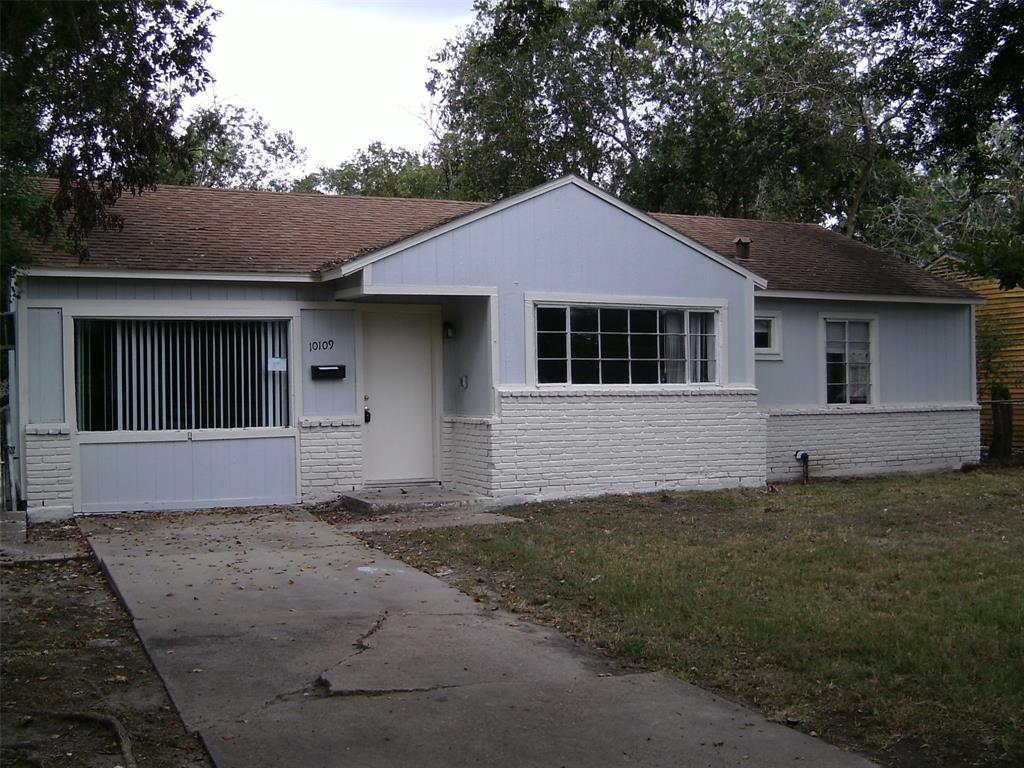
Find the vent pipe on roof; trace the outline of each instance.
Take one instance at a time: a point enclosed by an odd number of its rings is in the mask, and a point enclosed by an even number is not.
[[[751,238],[747,237],[738,237],[734,239],[735,249],[735,256],[739,259],[750,259],[750,252]]]

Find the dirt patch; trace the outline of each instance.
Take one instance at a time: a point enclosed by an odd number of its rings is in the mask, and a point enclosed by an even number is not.
[[[161,768],[212,766],[198,741],[186,732],[126,615],[96,564],[90,559],[11,566],[0,571],[3,643],[0,652],[4,696],[0,709],[0,727],[3,733],[0,761],[4,766],[126,766],[124,747],[127,743],[137,765]],[[75,525],[52,524],[31,527],[36,540],[82,542]]]

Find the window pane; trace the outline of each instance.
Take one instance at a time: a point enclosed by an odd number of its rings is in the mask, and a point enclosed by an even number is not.
[[[608,334],[602,333],[600,339],[602,358],[617,358],[615,359],[627,358],[629,349],[627,334]]]
[[[538,357],[543,358],[566,358],[566,335],[563,333],[538,333]]]
[[[685,320],[686,313],[683,311],[672,311],[662,310],[660,313],[660,327],[659,329],[661,333],[676,334],[686,333]]]
[[[635,333],[656,333],[658,329],[657,324],[658,311],[654,310],[639,310],[635,309],[629,311],[630,332]]]
[[[571,356],[574,358],[598,358],[598,334],[594,333],[571,333]]]
[[[567,383],[567,363],[563,360],[540,360],[538,363],[538,383]]]
[[[715,331],[714,326],[714,314],[709,312],[689,312],[690,325],[689,332],[692,334],[713,335]]]
[[[826,342],[845,342],[846,338],[846,326],[845,322],[837,321],[831,321],[826,323]]]
[[[867,343],[869,340],[869,322],[855,322],[851,321],[847,325],[848,340],[852,342],[860,342]]]
[[[583,307],[573,307],[570,311],[570,322],[572,331],[598,331],[598,320],[599,314],[597,308]]]
[[[659,382],[659,376],[658,363],[655,361],[634,361],[630,363],[631,373],[631,381],[635,384],[647,384]]]
[[[686,364],[685,360],[668,360],[661,363],[661,383],[686,383]]]
[[[658,337],[654,335],[633,335],[631,334],[629,338],[630,348],[630,356],[635,359],[656,359],[658,356]]]
[[[686,337],[682,335],[667,335],[661,337],[661,358],[680,360],[686,358]]]
[[[564,307],[539,307],[537,310],[537,331],[566,331],[566,311]]]
[[[595,360],[573,360],[571,363],[572,379],[572,383],[577,384],[594,384],[599,383],[599,363]]]
[[[601,366],[601,371],[602,383],[607,384],[625,384],[629,383],[629,362],[624,360],[619,361],[602,361]]]
[[[628,310],[624,309],[616,309],[602,308],[600,311],[600,329],[602,333],[624,333],[628,331]]]
[[[846,388],[844,384],[831,384],[826,387],[827,401],[828,404],[842,404],[847,402],[846,393]]]

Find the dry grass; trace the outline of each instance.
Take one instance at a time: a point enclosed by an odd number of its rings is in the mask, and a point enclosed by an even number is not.
[[[529,506],[510,511],[528,522],[500,529],[447,529],[391,537],[390,548],[417,562],[439,562],[482,574],[461,584],[469,591],[494,593],[508,606],[535,616],[631,665],[663,670],[746,701],[777,719],[799,720],[799,727],[871,752],[890,765],[1017,765],[1024,760],[1024,472],[1019,468],[951,474],[781,486],[774,490],[659,494]]]

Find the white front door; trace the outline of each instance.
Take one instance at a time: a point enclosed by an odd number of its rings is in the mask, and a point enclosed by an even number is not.
[[[436,479],[434,448],[436,440],[437,419],[433,361],[434,334],[439,321],[431,313],[366,311],[363,315],[363,382],[364,432],[363,477],[369,483]]]

